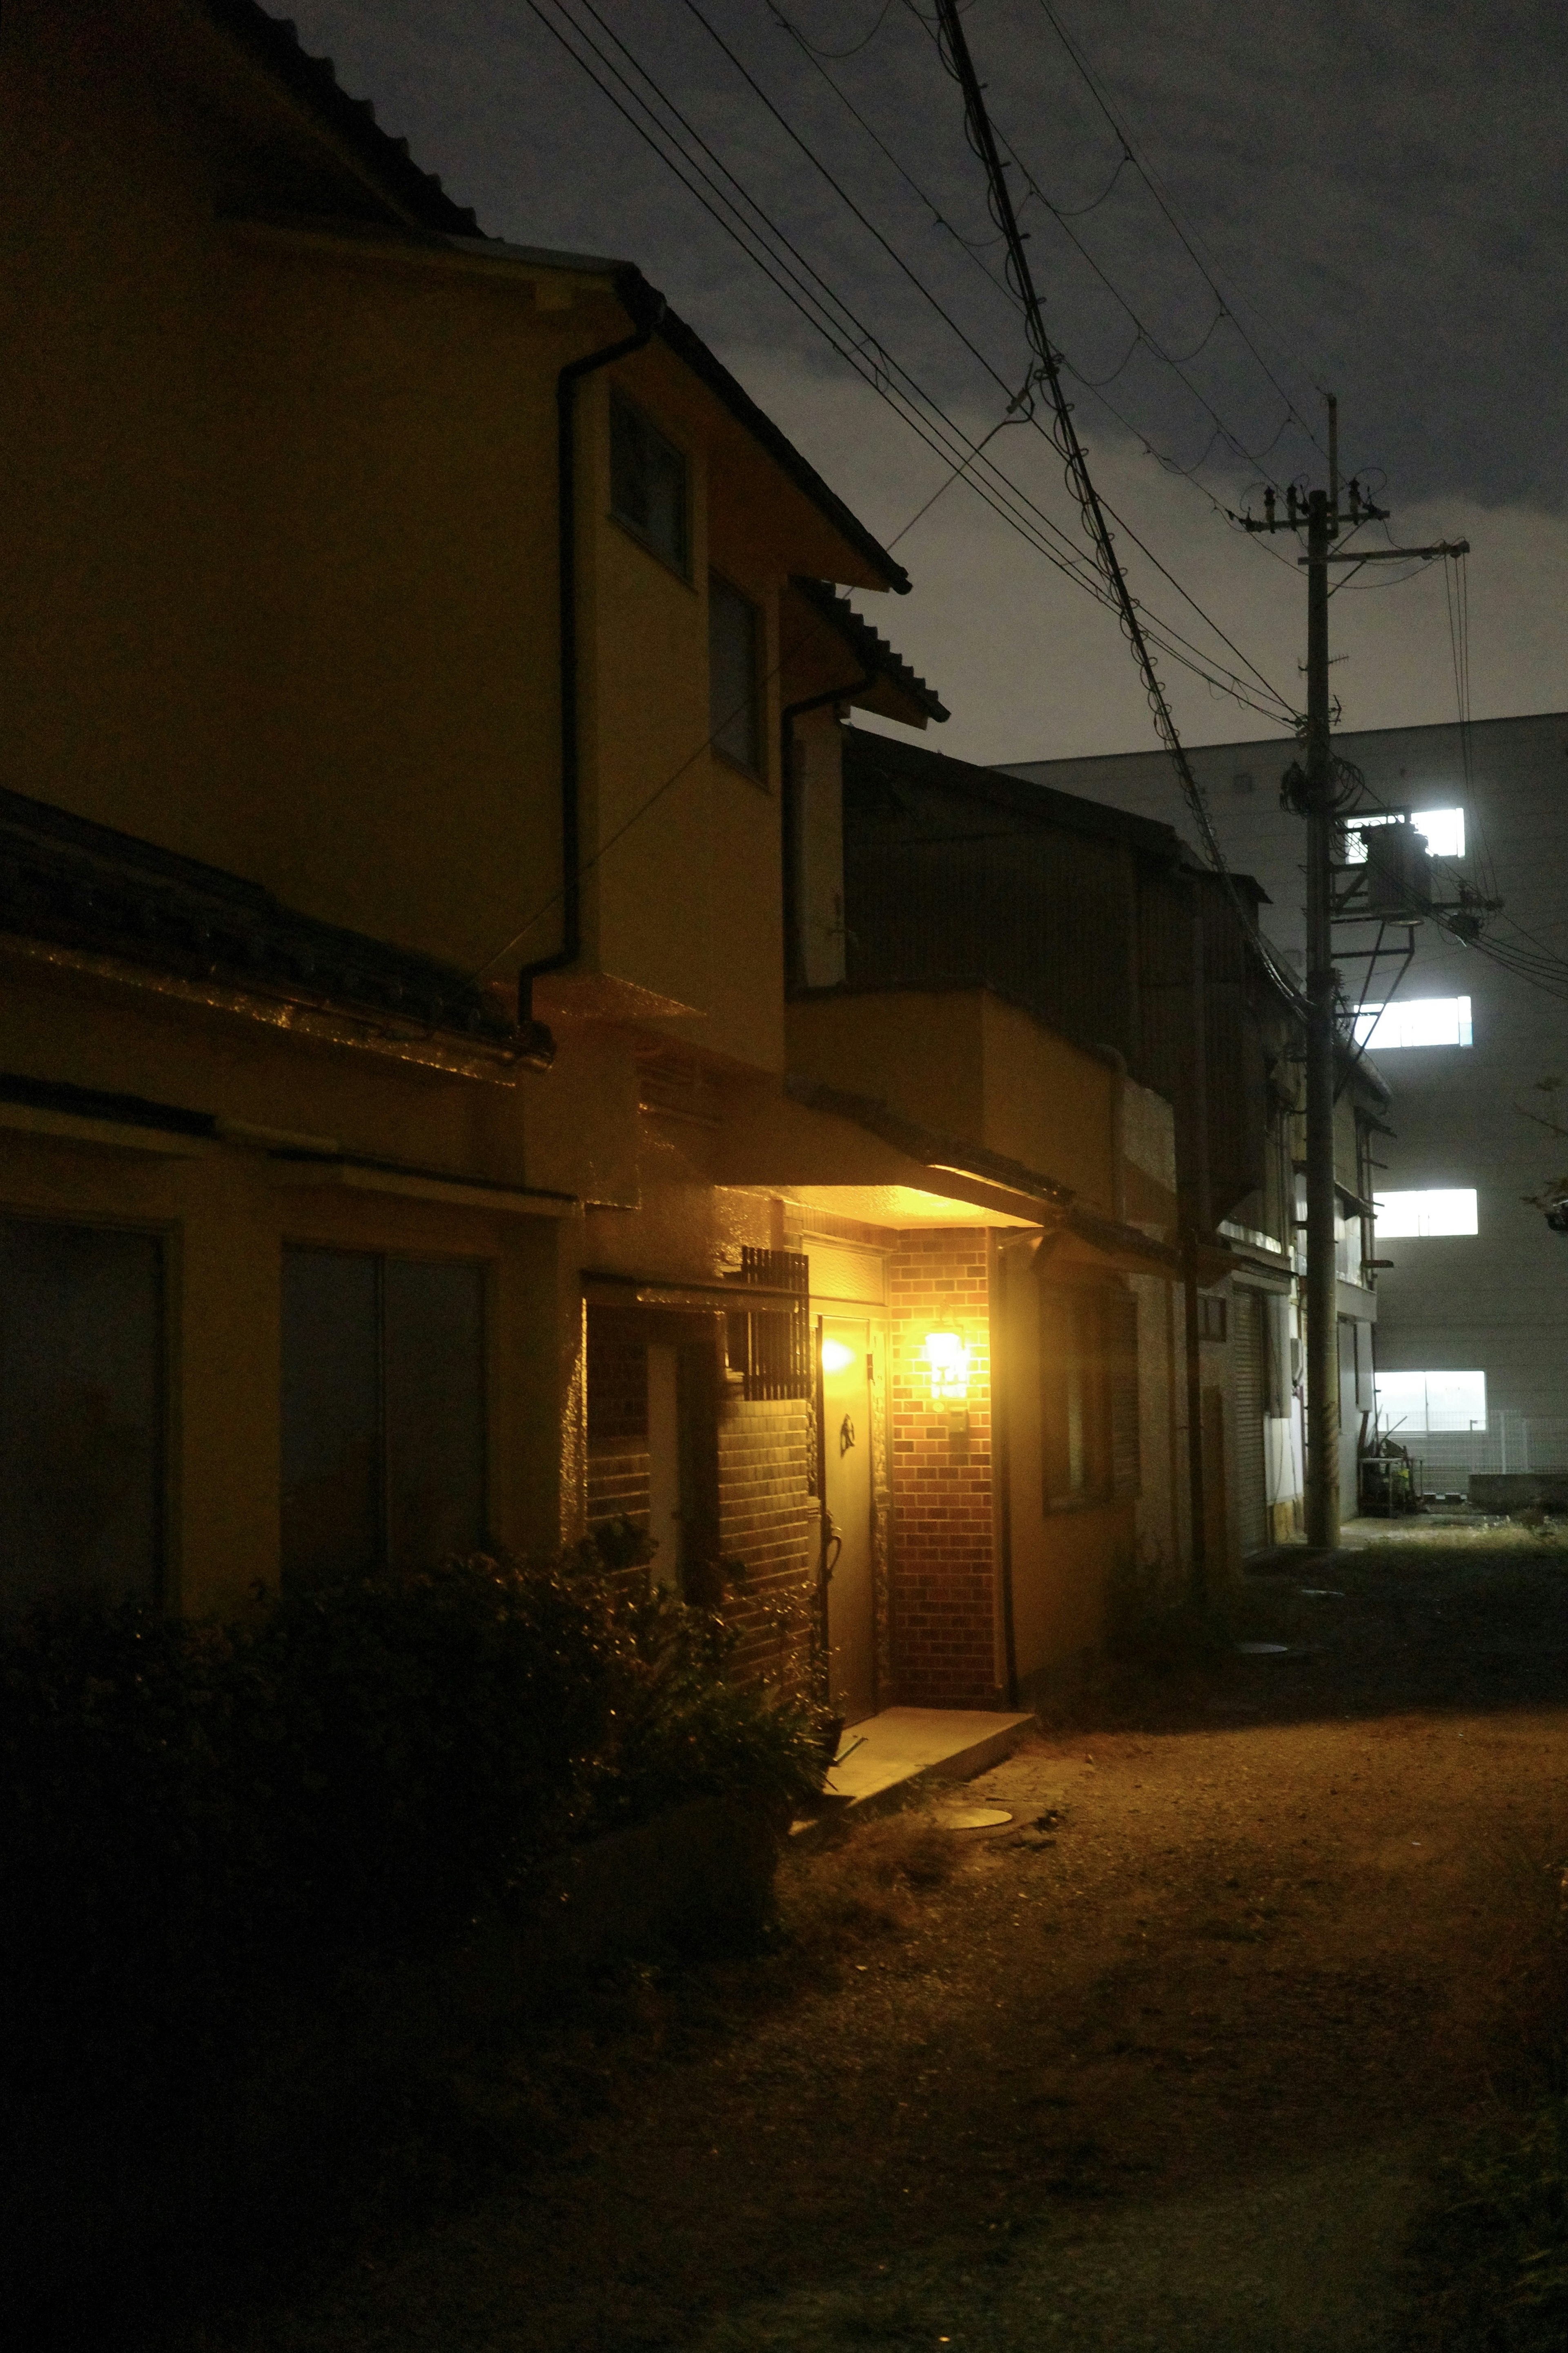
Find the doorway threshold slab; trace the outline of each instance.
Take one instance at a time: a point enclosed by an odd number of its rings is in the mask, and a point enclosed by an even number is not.
[[[847,1729],[826,1784],[826,1795],[844,1805],[866,1805],[924,1777],[939,1779],[965,1779],[989,1767],[1009,1754],[1035,1723],[1034,1715],[942,1708],[891,1707]]]

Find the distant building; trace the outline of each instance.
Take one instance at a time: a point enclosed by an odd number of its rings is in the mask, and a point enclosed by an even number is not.
[[[1568,1092],[1541,1087],[1568,1073],[1568,713],[1548,713],[1475,723],[1467,741],[1456,723],[1336,735],[1335,752],[1364,774],[1366,815],[1402,808],[1426,821],[1437,899],[1457,897],[1458,881],[1506,902],[1471,949],[1426,921],[1415,931],[1415,955],[1384,1016],[1371,1010],[1388,991],[1374,985],[1361,1029],[1392,1096],[1371,1177],[1383,1204],[1376,1244],[1376,1370],[1384,1421],[1422,1458],[1429,1492],[1463,1491],[1468,1473],[1568,1468],[1568,1238],[1548,1227],[1542,1207],[1568,1166]],[[1191,755],[1228,860],[1265,887],[1264,928],[1299,967],[1303,949],[1305,825],[1279,803],[1279,777],[1300,754],[1289,738],[1200,749]],[[1111,757],[1014,764],[1008,773],[1190,828],[1168,758],[1154,750]],[[1359,1000],[1363,970],[1346,952],[1371,944],[1376,932],[1359,925],[1338,934],[1342,972]],[[1529,961],[1543,987],[1517,967]]]

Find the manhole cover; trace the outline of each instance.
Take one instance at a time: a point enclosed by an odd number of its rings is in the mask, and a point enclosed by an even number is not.
[[[949,1805],[934,1809],[934,1819],[938,1827],[949,1831],[968,1831],[999,1827],[1013,1821],[1013,1812],[999,1808],[974,1803]]]
[[[1288,1654],[1289,1646],[1283,1643],[1265,1641],[1241,1641],[1233,1646],[1237,1652],[1243,1655],[1257,1656],[1276,1656]]]

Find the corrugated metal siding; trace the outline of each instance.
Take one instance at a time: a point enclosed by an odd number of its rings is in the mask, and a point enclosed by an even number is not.
[[[1258,1549],[1269,1541],[1264,1440],[1265,1352],[1263,1324],[1264,1301],[1258,1293],[1237,1287],[1232,1301],[1231,1365],[1236,1458],[1236,1486],[1240,1542],[1244,1554]]]

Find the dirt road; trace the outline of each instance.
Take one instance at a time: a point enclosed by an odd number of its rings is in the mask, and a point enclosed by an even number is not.
[[[837,1852],[791,1862],[784,1894],[794,1953],[640,1989],[637,2029],[583,2036],[576,2053],[584,2114],[521,2182],[405,2244],[368,2246],[347,2274],[260,2323],[205,2341],[257,2353],[430,2347],[445,2353],[727,2353],[928,2347],[1343,2353],[1407,2343],[1405,2243],[1433,2157],[1508,2087],[1542,1997],[1568,1826],[1568,1560],[1439,1541],[1411,1548],[1373,1547],[1258,1584],[1255,1630],[1289,1643],[1285,1654],[1234,1655],[1171,1695],[1123,1690],[1037,1738],[975,1786],[1016,1816],[995,1835],[944,1833],[907,1819],[868,1825]],[[528,2094],[522,2060],[472,2055],[499,2107]]]

